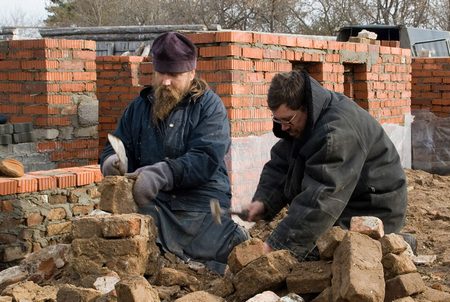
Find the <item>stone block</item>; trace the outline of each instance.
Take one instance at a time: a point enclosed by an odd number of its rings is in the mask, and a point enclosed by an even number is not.
[[[334,258],[332,266],[332,292],[333,300],[338,301],[383,301],[385,294],[385,286],[383,268],[381,262],[382,255],[380,243],[363,234],[349,231],[344,238],[334,253]]]
[[[386,294],[385,301],[388,302],[404,297],[411,296],[411,295],[420,293],[425,291],[426,287],[419,273],[410,273],[408,274],[400,275],[386,281]]]
[[[28,271],[26,271],[23,267],[19,266],[14,266],[0,271],[0,294],[9,284],[14,284],[21,281],[26,279],[28,276]]]
[[[13,302],[12,297],[4,296],[0,296],[0,302]]]
[[[55,301],[57,296],[57,288],[54,286],[40,286],[31,281],[23,281],[18,283],[10,285],[2,292],[2,295],[13,297],[13,301],[19,301],[23,302],[28,301]]]
[[[145,271],[150,252],[157,248],[155,243],[149,241],[148,237],[138,236],[134,236],[136,237],[123,239],[105,239],[101,238],[75,239],[72,242],[72,248],[74,255],[71,263],[75,271],[81,275],[104,275],[111,270],[117,272],[120,276],[129,275],[143,275]]]
[[[0,137],[0,145],[8,145],[12,144],[13,140],[12,135],[10,134],[1,134]],[[2,126],[1,124],[0,126]]]
[[[240,300],[245,300],[253,296],[266,290],[270,290],[279,286],[284,283],[287,276],[298,262],[287,250],[278,250],[265,255],[251,262],[234,276],[232,281],[236,290],[236,294]]]
[[[416,272],[418,270],[412,260],[407,253],[403,253],[399,255],[390,253],[385,255],[382,259],[382,263],[384,268],[385,276],[386,279],[390,279],[398,275]]]
[[[201,302],[226,302],[223,298],[215,296],[211,294],[204,291],[197,291],[188,294],[182,297],[175,300],[174,302],[194,302],[192,301]]]
[[[32,123],[28,122],[23,122],[25,123],[14,123],[13,126],[14,133],[18,133],[31,132],[33,129],[33,127]]]
[[[172,286],[177,285],[185,287],[189,287],[193,288],[198,287],[199,283],[198,279],[194,276],[189,274],[186,272],[167,267],[163,267],[160,271],[156,280],[156,284],[164,286]]]
[[[78,287],[71,285],[65,284],[58,290],[56,300],[58,302],[94,302],[97,298],[101,297],[101,293],[95,289],[89,288],[84,288]]]
[[[320,257],[323,259],[331,259],[336,248],[345,236],[346,233],[347,232],[340,227],[336,226],[330,229],[326,232],[320,236],[316,242],[316,245],[319,251]]]
[[[115,239],[116,238],[130,238],[138,235],[155,239],[156,237],[156,227],[154,226],[152,218],[149,216],[138,214],[124,214],[120,215],[101,215],[80,217],[73,220],[73,238],[87,238],[98,237]]]
[[[407,249],[407,244],[406,242],[401,235],[396,235],[398,234],[390,233],[392,234],[387,234],[381,238],[379,240],[381,244],[382,248],[383,255],[389,254],[390,253],[395,254],[399,254],[403,252]]]
[[[379,218],[372,216],[355,216],[351,218],[350,227],[350,231],[362,233],[367,235],[375,239],[379,239],[384,236],[384,227],[383,222]]]
[[[72,222],[70,221],[66,221],[68,222],[63,222],[48,224],[47,227],[47,236],[53,236],[60,235],[64,234],[71,233],[72,227]]]
[[[426,287],[424,291],[421,293],[414,296],[417,300],[415,301],[425,301],[442,302],[446,302],[450,301],[450,293],[438,290],[428,287]]]
[[[263,248],[264,242],[261,240],[256,238],[252,238],[236,246],[232,251],[228,257],[228,264],[230,271],[234,273],[234,274],[238,272],[249,263],[254,260],[264,255]]]
[[[158,293],[143,276],[130,276],[125,278],[120,281],[115,285],[118,301],[137,302],[158,302],[160,301]]]
[[[25,132],[21,133],[14,133],[13,136],[13,142],[16,144],[30,142],[34,142],[35,140],[35,138],[33,132]]]
[[[231,280],[228,278],[219,278],[211,281],[205,290],[210,293],[214,295],[222,297],[226,297],[230,295],[234,292],[234,287]]]
[[[133,190],[134,180],[127,177],[121,176],[105,176],[99,186],[99,190],[101,194],[99,206],[101,210],[116,214],[136,213],[138,209],[133,197],[132,192]]]
[[[5,124],[0,124],[0,135],[5,135],[12,134],[13,132],[13,125],[9,123]]]
[[[321,293],[325,289],[331,286],[331,262],[321,261],[307,261],[305,262],[301,262],[295,265],[291,273],[288,274],[286,280],[287,287],[290,292],[301,294],[317,293]]]

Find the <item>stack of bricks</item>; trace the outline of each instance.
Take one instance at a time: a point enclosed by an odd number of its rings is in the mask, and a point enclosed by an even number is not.
[[[103,215],[87,216],[78,218],[73,221],[73,238],[72,245],[73,257],[71,260],[71,264],[75,271],[83,279],[90,279],[107,275],[110,273],[115,272],[121,276],[134,275],[142,275],[146,272],[149,259],[153,259],[150,255],[150,253],[159,255],[159,250],[155,243],[156,235],[156,229],[150,216],[135,214],[118,214],[116,215]]]
[[[34,141],[33,126],[31,123],[7,123],[5,124],[0,124],[0,145],[16,144],[21,143],[32,142]]]
[[[76,166],[96,163],[97,153],[96,122],[86,125],[82,122],[78,110],[85,98],[95,100],[96,78],[95,51],[95,41],[89,41],[40,39],[42,40],[16,40],[0,42],[0,111],[10,117],[11,122],[16,123],[30,122],[37,130],[38,152],[48,152],[50,161],[55,163],[56,167]],[[95,125],[95,133],[91,132]]]
[[[111,133],[115,128],[120,117],[129,102],[136,98],[143,87],[151,84],[151,78],[152,66],[145,57],[131,56],[101,56],[96,58],[97,68],[97,97],[99,101],[99,151],[101,151],[106,141],[107,133]]]

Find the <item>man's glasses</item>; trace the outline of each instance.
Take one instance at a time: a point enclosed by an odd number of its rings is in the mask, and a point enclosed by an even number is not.
[[[281,125],[287,125],[291,126],[293,125],[293,121],[295,118],[297,114],[296,112],[289,121],[281,120],[273,116],[272,118],[273,122],[274,122]]]

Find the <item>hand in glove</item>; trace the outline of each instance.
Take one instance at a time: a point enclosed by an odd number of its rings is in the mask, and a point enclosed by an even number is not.
[[[125,166],[119,159],[117,155],[118,154],[114,154],[108,157],[107,157],[103,164],[101,168],[102,173],[104,176],[119,175],[124,175],[127,171],[128,167]]]
[[[173,189],[173,174],[169,166],[166,162],[157,162],[159,163],[138,168],[135,172],[126,174],[127,177],[135,178],[136,180],[133,189],[133,194],[135,201],[138,205],[144,205],[150,201],[155,198],[159,191],[162,190],[167,191]]]

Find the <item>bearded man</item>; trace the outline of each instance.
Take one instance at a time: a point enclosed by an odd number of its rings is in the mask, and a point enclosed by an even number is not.
[[[223,273],[226,266],[227,258],[234,246],[248,239],[248,233],[229,217],[222,217],[222,224],[216,224],[210,210],[210,199],[219,200],[221,208],[230,208],[231,189],[224,159],[230,145],[230,127],[225,108],[220,98],[208,86],[206,82],[196,77],[197,48],[185,35],[168,31],[155,39],[151,51],[153,59],[153,86],[142,90],[139,97],[129,104],[119,122],[114,134],[123,141],[128,159],[128,167],[120,167],[120,161],[108,142],[101,156],[101,170],[104,175],[120,175],[121,170],[136,178],[133,194],[141,213],[152,216],[158,229],[158,242],[163,250],[170,252],[185,260],[194,259],[203,263],[213,271]]]

